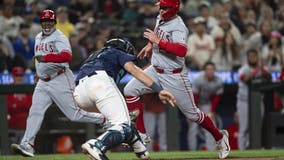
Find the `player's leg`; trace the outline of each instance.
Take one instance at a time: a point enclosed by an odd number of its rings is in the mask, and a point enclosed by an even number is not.
[[[91,154],[94,158],[101,157],[107,157],[103,154],[108,150],[122,143],[129,143],[133,148],[135,153],[141,156],[149,155],[145,147],[139,136],[138,141],[136,141],[134,134],[134,129],[130,125],[130,119],[128,110],[123,96],[116,85],[112,78],[106,75],[95,75],[91,77],[85,81],[86,85],[86,93],[88,93],[89,100],[94,103],[99,112],[103,114],[107,119],[111,126],[107,131],[96,139],[91,140],[82,145],[83,151]]]
[[[211,133],[204,129],[205,143],[205,147],[206,145],[207,150],[216,150],[216,143],[214,139],[214,138]],[[200,111],[202,111],[206,114],[208,114],[209,113],[211,108],[211,104],[205,104],[201,106],[198,107],[202,110]],[[211,118],[211,119],[215,126],[216,126],[216,120]]]
[[[240,150],[242,150],[246,149],[248,140],[247,136],[248,126],[248,103],[249,102],[238,99],[237,102],[237,110],[239,126],[238,139],[238,146]]]
[[[156,120],[155,114],[156,116],[156,114],[150,112],[144,111],[143,117],[144,119],[145,127],[147,131],[147,134],[150,136],[151,140],[152,140],[153,140],[155,132]],[[152,141],[151,142],[147,144],[147,148],[150,152],[151,151],[153,150],[152,145],[153,145],[153,141]]]
[[[189,127],[187,135],[188,135],[188,145],[190,150],[197,150],[197,137],[199,130],[197,123],[191,122],[191,121],[187,123],[189,123]]]
[[[49,89],[53,100],[66,117],[72,121],[83,122],[102,124],[104,121],[104,116],[100,114],[96,113],[87,112],[81,109],[77,106],[73,96],[74,86],[74,81],[73,74],[68,70],[67,69],[66,73],[56,77],[54,80],[50,81],[51,84]],[[79,91],[75,91],[74,95],[79,94],[84,94],[82,93],[76,93]]]
[[[217,128],[216,127],[210,118],[203,112],[198,109],[195,104],[187,73],[183,72],[179,74],[161,74],[159,79],[163,88],[163,89],[167,90],[173,94],[176,99],[176,103],[177,105],[185,116],[192,121],[196,122],[197,123],[208,131],[212,134],[220,149],[219,150],[219,156],[220,158],[224,158],[228,156],[230,148],[229,147],[227,132],[225,131],[221,131]]]
[[[136,127],[138,131],[142,133],[146,133],[143,117],[143,107],[139,96],[145,94],[154,92],[149,88],[139,81],[136,79],[134,78],[130,80],[124,88],[124,93],[127,105],[130,112],[131,113],[139,113],[137,114],[136,123]],[[151,66],[144,70],[144,72],[148,75],[156,82],[157,82],[158,78],[157,79],[156,74],[152,66]]]
[[[46,91],[46,86],[45,82],[41,81],[39,81],[37,85],[33,94],[32,103],[32,105],[29,111],[29,115],[27,121],[26,129],[20,145],[16,144],[12,144],[11,146],[13,150],[14,150],[18,153],[22,154],[24,156],[34,157],[34,150],[33,148],[36,135],[38,132],[41,126],[45,113],[48,108],[52,103],[51,97],[50,99],[47,89]]]
[[[84,153],[91,155],[92,157],[96,159],[100,159],[105,160],[103,159],[108,159],[105,154],[107,150],[108,150],[119,145],[124,142],[129,142],[133,137],[133,132],[131,127],[127,124],[116,124],[111,127],[104,133],[97,138],[88,140],[87,142],[82,145],[82,149]]]
[[[157,131],[158,129],[158,133],[159,139],[158,137],[159,143],[159,147],[160,151],[167,151],[168,147],[167,146],[167,134],[166,119],[166,112],[162,112],[158,114],[157,123],[158,128]]]

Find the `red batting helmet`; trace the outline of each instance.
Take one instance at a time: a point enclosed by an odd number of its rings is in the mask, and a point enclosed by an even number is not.
[[[169,8],[166,12],[161,15],[162,19],[167,19],[172,17],[176,15],[179,10],[180,4],[180,0],[159,0],[157,4],[158,5],[161,7],[169,7]]]
[[[42,21],[44,19],[48,19],[56,21],[56,16],[54,12],[55,11],[49,10],[43,10],[40,14],[40,21]]]

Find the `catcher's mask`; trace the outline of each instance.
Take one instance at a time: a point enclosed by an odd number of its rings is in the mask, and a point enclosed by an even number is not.
[[[106,47],[112,47],[123,51],[129,54],[134,55],[135,55],[135,47],[127,40],[120,38],[114,38],[109,40],[103,45]]]

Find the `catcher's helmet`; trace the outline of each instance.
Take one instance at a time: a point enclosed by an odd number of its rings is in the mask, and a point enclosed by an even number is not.
[[[105,42],[104,46],[107,47],[112,47],[123,51],[132,55],[136,54],[135,53],[135,47],[127,40],[120,38],[115,38],[111,39],[106,42]]]
[[[56,16],[54,12],[55,11],[49,10],[43,10],[40,14],[40,21],[47,19],[48,20],[52,20],[56,21]]]
[[[180,0],[159,0],[157,3],[158,6],[163,7],[169,7],[169,9],[165,12],[162,14],[161,13],[161,18],[165,20],[172,17],[176,15],[179,10],[180,6]]]

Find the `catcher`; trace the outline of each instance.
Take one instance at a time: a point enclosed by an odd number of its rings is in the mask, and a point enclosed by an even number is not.
[[[136,78],[144,84],[159,93],[159,97],[164,103],[169,102],[173,107],[175,104],[175,98],[168,92],[162,89],[146,74],[140,68],[135,65],[136,57],[134,56],[135,50],[134,46],[127,40],[120,38],[115,38],[107,41],[102,49],[93,52],[83,64],[80,69],[76,79],[76,87],[74,93],[74,97],[79,107],[87,111],[94,111],[100,113],[106,118],[110,125],[106,132],[99,136],[98,138],[89,140],[81,146],[84,153],[89,155],[92,159],[100,160],[104,160],[108,159],[105,154],[106,151],[123,143],[127,143],[133,150],[139,159],[149,159],[149,154],[135,127],[131,123],[127,106],[123,96],[116,85],[127,72],[131,73]]]

